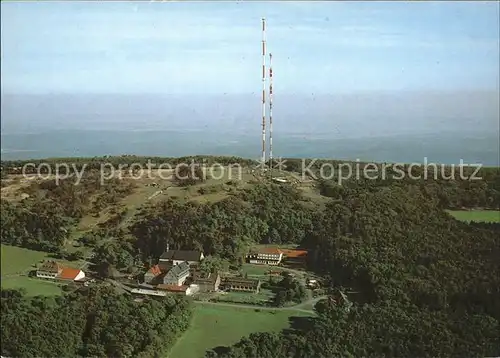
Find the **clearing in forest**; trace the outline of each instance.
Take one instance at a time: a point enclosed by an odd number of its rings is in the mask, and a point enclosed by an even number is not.
[[[450,209],[449,213],[458,220],[470,222],[470,221],[479,222],[485,222],[500,223],[500,211],[490,210],[469,210],[451,211]]]

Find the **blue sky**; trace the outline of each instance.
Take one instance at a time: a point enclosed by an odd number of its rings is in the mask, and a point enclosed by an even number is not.
[[[268,49],[273,55],[275,91],[283,93],[314,93],[329,94],[367,91],[434,90],[498,90],[499,72],[499,6],[497,2],[482,3],[476,2],[373,2],[367,3],[345,2],[266,2],[212,3],[109,2],[103,3],[81,2],[20,3],[1,2],[2,93],[258,93],[261,87],[261,17],[266,16]]]

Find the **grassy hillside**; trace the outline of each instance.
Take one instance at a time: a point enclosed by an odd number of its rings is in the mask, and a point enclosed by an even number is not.
[[[27,276],[28,272],[34,269],[36,264],[44,260],[49,258],[47,253],[11,246],[1,244],[1,285],[2,289],[15,289],[24,288],[28,296],[44,295],[47,296],[57,295],[61,293],[61,285],[55,282],[45,281]]]
[[[168,358],[203,358],[205,351],[220,346],[227,346],[235,343],[242,337],[254,332],[279,331],[284,328],[289,327],[289,319],[293,316],[304,316],[304,313],[291,311],[264,311],[256,312],[255,309],[201,305],[197,305],[194,311],[194,315],[189,330],[181,337],[168,355]]]

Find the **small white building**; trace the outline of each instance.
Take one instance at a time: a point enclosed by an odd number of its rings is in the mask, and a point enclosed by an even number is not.
[[[162,290],[167,292],[174,293],[182,295],[190,296],[198,292],[199,290],[199,286],[194,284],[188,285],[190,286],[184,285],[181,286],[161,284],[157,286],[157,290]]]
[[[136,288],[135,288],[130,291],[130,292],[134,294],[152,295],[155,296],[166,296],[167,294],[167,292],[165,291],[148,289]]]
[[[313,288],[318,286],[318,284],[317,280],[313,279],[308,279],[306,283],[308,287],[309,287]]]
[[[51,279],[55,279],[62,271],[63,267],[56,262],[54,261],[46,261],[48,262],[44,262],[37,270],[36,273],[36,277],[41,278]]]

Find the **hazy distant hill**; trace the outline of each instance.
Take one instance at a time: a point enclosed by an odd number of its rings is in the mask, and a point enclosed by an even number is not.
[[[203,130],[232,132],[251,131],[258,133],[261,120],[261,107],[260,94],[236,95],[174,95],[170,96],[152,95],[11,95],[3,94],[2,99],[2,132],[22,132],[45,129],[116,129],[117,123],[121,129],[148,129]],[[276,133],[321,134],[327,132],[343,137],[380,136],[409,133],[438,133],[442,131],[467,131],[484,132],[499,131],[499,92],[417,93],[375,93],[336,95],[282,95],[278,91],[274,98],[274,128]]]
[[[183,96],[137,95],[4,95],[2,97],[2,155],[3,159],[81,155],[86,156],[129,153],[135,154],[180,156],[191,154],[238,155],[246,157],[258,157],[260,149],[261,104],[258,95]],[[494,92],[456,93],[419,93],[300,96],[290,95],[276,96],[274,110],[274,134],[275,156],[320,157],[385,161],[422,161],[425,156],[432,161],[457,164],[460,159],[492,165],[498,165],[499,102],[498,94]]]

